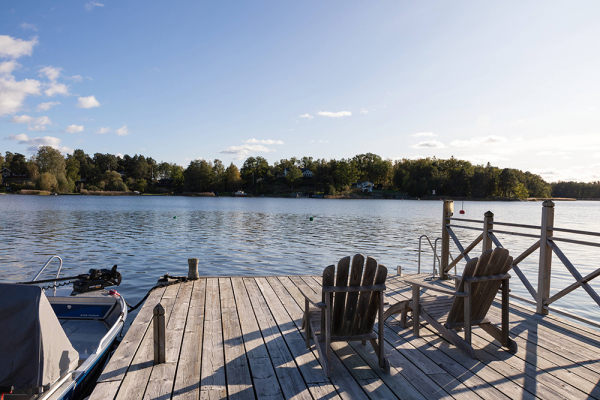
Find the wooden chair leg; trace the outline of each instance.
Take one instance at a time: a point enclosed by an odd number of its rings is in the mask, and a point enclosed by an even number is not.
[[[411,310],[412,308],[413,324],[413,333],[415,337],[420,337],[420,325],[419,321],[420,317],[420,285],[413,285],[412,290],[412,297],[413,295]]]
[[[401,326],[404,330],[406,328],[407,316],[407,309],[408,307],[406,307],[401,313]],[[408,306],[408,304],[406,305]]]
[[[305,330],[305,334],[306,348],[309,349],[310,347],[310,337],[312,333],[310,328],[309,313],[309,303],[308,299],[305,299],[305,312],[303,318],[303,325],[302,325]]]
[[[385,368],[385,360],[386,360],[384,352],[384,342],[385,344],[384,335],[384,314],[383,310],[384,304],[384,297],[383,290],[377,293],[379,297],[379,311],[378,315],[379,319],[378,324],[378,339],[379,349],[378,353],[379,357],[379,365],[381,368]]]
[[[509,340],[509,283],[509,279],[504,279],[502,282],[502,311],[501,309],[502,317],[502,343],[504,346],[508,346]]]
[[[467,297],[464,298],[464,326],[465,330],[464,335],[464,339],[470,347],[472,342],[471,333],[471,299],[472,301],[471,292],[471,283],[467,280],[464,284],[464,290],[467,294]]]
[[[331,296],[327,295],[326,296],[325,323],[324,332],[325,336],[326,356],[328,368],[326,368],[327,377],[329,377],[329,371],[331,368],[331,326]]]

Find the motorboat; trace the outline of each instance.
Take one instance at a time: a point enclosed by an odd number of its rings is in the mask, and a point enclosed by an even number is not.
[[[93,387],[122,331],[128,313],[126,300],[116,291],[104,288],[121,284],[121,276],[115,266],[111,269],[92,269],[86,274],[64,278],[59,277],[62,261],[59,256],[52,256],[32,281],[20,283],[0,283],[0,387],[0,397],[4,400],[77,400],[86,397]],[[48,280],[36,280],[53,259],[61,260],[56,277]]]

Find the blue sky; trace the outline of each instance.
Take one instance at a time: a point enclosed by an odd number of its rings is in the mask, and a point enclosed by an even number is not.
[[[139,154],[184,165],[197,158],[216,159],[241,165],[247,156],[263,156],[271,162],[288,157],[344,158],[371,151],[385,158],[456,157],[503,167],[513,167],[541,174],[546,180],[600,180],[600,2],[548,1],[519,2],[441,1],[241,1],[2,1],[0,11],[0,150],[33,154],[39,145],[52,145],[65,153],[80,148],[88,153]]]

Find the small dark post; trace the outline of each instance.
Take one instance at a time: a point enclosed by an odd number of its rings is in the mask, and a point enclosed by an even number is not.
[[[154,365],[164,363],[166,358],[166,331],[165,314],[165,310],[159,302],[155,307],[153,311],[154,343]]]
[[[490,210],[484,214],[483,236],[482,243],[482,248],[483,246],[482,252],[492,249],[492,240],[490,236],[490,231],[493,227],[494,214]]]
[[[199,279],[199,274],[198,269],[199,259],[197,258],[192,258],[188,259],[189,270],[188,275],[188,279],[192,280],[196,280]]]

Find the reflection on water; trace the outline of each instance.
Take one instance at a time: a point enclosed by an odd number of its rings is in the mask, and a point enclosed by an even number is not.
[[[187,258],[200,258],[200,275],[257,275],[320,274],[323,268],[345,256],[360,253],[373,256],[393,273],[397,264],[410,273],[417,270],[418,237],[423,234],[438,238],[441,226],[442,202],[430,201],[284,199],[236,198],[46,196],[0,196],[0,210],[3,222],[0,226],[0,270],[4,281],[30,280],[51,255],[58,254],[64,259],[63,275],[74,275],[92,268],[107,268],[118,263],[124,281],[119,289],[131,304],[137,302],[162,274],[187,275]],[[466,218],[482,220],[485,210],[494,212],[496,221],[540,225],[542,203],[502,202],[465,202]],[[600,202],[559,202],[556,206],[555,226],[583,230],[600,231]],[[597,268],[600,260],[600,249],[559,243],[560,247],[584,276]],[[600,309],[581,288],[555,304],[589,318],[600,318]],[[558,259],[553,257],[552,294],[568,285],[575,280]],[[501,243],[516,257],[534,243],[535,239],[498,234]],[[520,265],[533,284],[537,288],[538,251]],[[478,235],[476,231],[455,229],[465,248]],[[422,270],[432,271],[432,252],[423,243]],[[511,282],[514,293],[526,297],[531,297],[515,275]],[[600,282],[592,282],[592,287],[600,292]],[[453,254],[459,253],[453,246]]]

